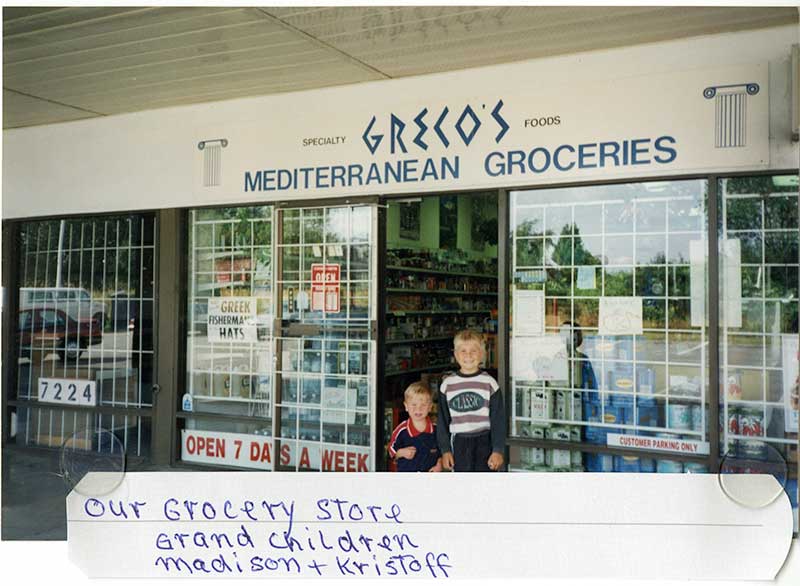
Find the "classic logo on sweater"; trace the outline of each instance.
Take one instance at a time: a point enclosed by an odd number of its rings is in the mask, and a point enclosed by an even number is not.
[[[449,406],[452,411],[461,412],[466,412],[478,410],[484,406],[485,400],[480,394],[473,392],[463,392],[452,398],[449,402]]]

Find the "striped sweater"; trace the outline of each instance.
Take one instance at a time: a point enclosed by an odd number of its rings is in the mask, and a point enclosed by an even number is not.
[[[483,370],[472,374],[464,374],[459,371],[445,378],[439,388],[439,412],[437,430],[437,436],[442,453],[452,452],[452,436],[458,434],[476,434],[487,431],[491,432],[491,445],[494,452],[503,453],[505,448],[506,430],[505,407],[502,394],[495,379]]]

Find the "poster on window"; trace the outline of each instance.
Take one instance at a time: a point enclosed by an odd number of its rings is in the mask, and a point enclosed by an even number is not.
[[[800,343],[797,335],[783,335],[782,340],[783,380],[783,391],[786,414],[785,430],[788,432],[799,432],[798,399],[798,393],[800,393],[800,369],[799,365],[800,359]]]
[[[316,263],[311,265],[312,280],[311,295],[311,311],[323,311],[327,313],[338,313],[340,310],[340,264],[328,264]]]
[[[631,335],[641,335],[643,331],[643,305],[641,297],[601,297],[600,301],[599,314],[599,334],[606,336]]]
[[[207,329],[209,342],[257,342],[257,299],[253,297],[221,297],[208,299]]]
[[[532,337],[514,337],[512,344],[512,374],[515,379],[529,381],[566,381],[568,377],[567,352],[565,343],[562,337],[557,334]]]

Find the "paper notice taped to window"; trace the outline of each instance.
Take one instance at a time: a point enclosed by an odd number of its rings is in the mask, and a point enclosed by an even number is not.
[[[557,334],[534,337],[523,337],[515,336],[512,342],[512,369],[513,377],[518,381],[551,381],[555,380],[564,381],[568,380],[568,365],[566,345],[564,339]]]
[[[545,312],[545,304],[544,291],[540,290],[521,290],[515,288],[513,294],[514,305],[513,306],[513,334],[516,336],[540,336],[544,334]]]
[[[68,558],[90,577],[335,578],[577,578],[739,580],[773,580],[785,560],[792,540],[792,513],[786,495],[757,510],[740,506],[724,494],[715,475],[593,474],[366,474],[202,472],[129,473],[113,493],[91,498],[81,493],[81,484],[67,498]],[[777,483],[770,475],[741,475],[756,490],[775,490]]]
[[[643,305],[641,297],[601,297],[599,309],[599,333],[606,336],[629,335],[639,335],[643,333]]]

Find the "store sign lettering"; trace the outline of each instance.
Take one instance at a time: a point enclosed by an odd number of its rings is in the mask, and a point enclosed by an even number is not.
[[[636,138],[585,143],[536,146],[526,150],[491,151],[483,158],[482,170],[487,178],[528,176],[551,172],[568,172],[591,169],[612,170],[616,168],[639,166],[670,165],[678,159],[678,141],[668,134],[656,137]],[[366,164],[356,163],[294,168],[266,169],[244,172],[244,192],[311,190],[321,190],[398,184],[455,181],[461,177],[461,159],[459,155],[422,159],[402,159]],[[372,140],[380,142],[382,135],[373,135]],[[396,136],[395,141],[401,146],[400,138]]]
[[[311,275],[312,279],[311,292],[311,311],[323,311],[329,313],[338,313],[340,310],[340,278],[341,270],[339,264],[327,264],[315,263],[311,265]]]
[[[181,460],[191,462],[268,470],[273,470],[275,448],[273,439],[255,435],[191,430],[183,430]],[[368,448],[360,449],[356,448],[340,449],[311,442],[301,442],[296,445],[292,442],[281,444],[277,454],[280,465],[295,467],[300,469],[342,472],[366,472],[370,470],[370,456]]]
[[[429,113],[428,107],[423,107],[413,118],[413,122],[416,127],[416,134],[409,141],[424,151],[428,149],[426,135],[430,129],[444,148],[448,148],[451,141],[443,126],[451,111],[447,105],[431,116],[429,120],[432,127],[425,120]],[[453,127],[458,137],[465,146],[469,146],[483,124],[481,118],[469,103],[460,112]],[[390,113],[389,118],[389,150],[392,155],[399,152],[407,153],[408,149],[403,134],[408,124],[395,113]],[[386,134],[378,134],[374,133],[377,117],[373,115],[362,134],[362,139],[371,154],[375,155]],[[503,103],[502,99],[495,104],[490,117],[498,125],[499,130],[494,138],[496,144],[500,142],[510,127],[501,114]],[[481,104],[478,110],[485,110],[487,105]]]
[[[649,450],[696,455],[707,455],[711,452],[709,443],[695,440],[636,436],[619,434],[608,434],[607,439],[607,445],[611,447],[618,447]]]
[[[538,174],[553,170],[564,172],[575,169],[608,168],[633,165],[670,164],[677,158],[676,141],[674,137],[665,135],[655,139],[647,138],[581,144],[577,145],[565,144],[552,148],[538,146],[528,151],[514,150],[505,152],[497,151],[488,154],[484,161],[484,170],[489,177],[516,175],[529,173]]]
[[[230,299],[220,298],[209,298],[208,307],[207,326],[208,338],[210,342],[228,342],[232,341],[249,342],[257,342],[256,311],[256,299],[251,297]]]

